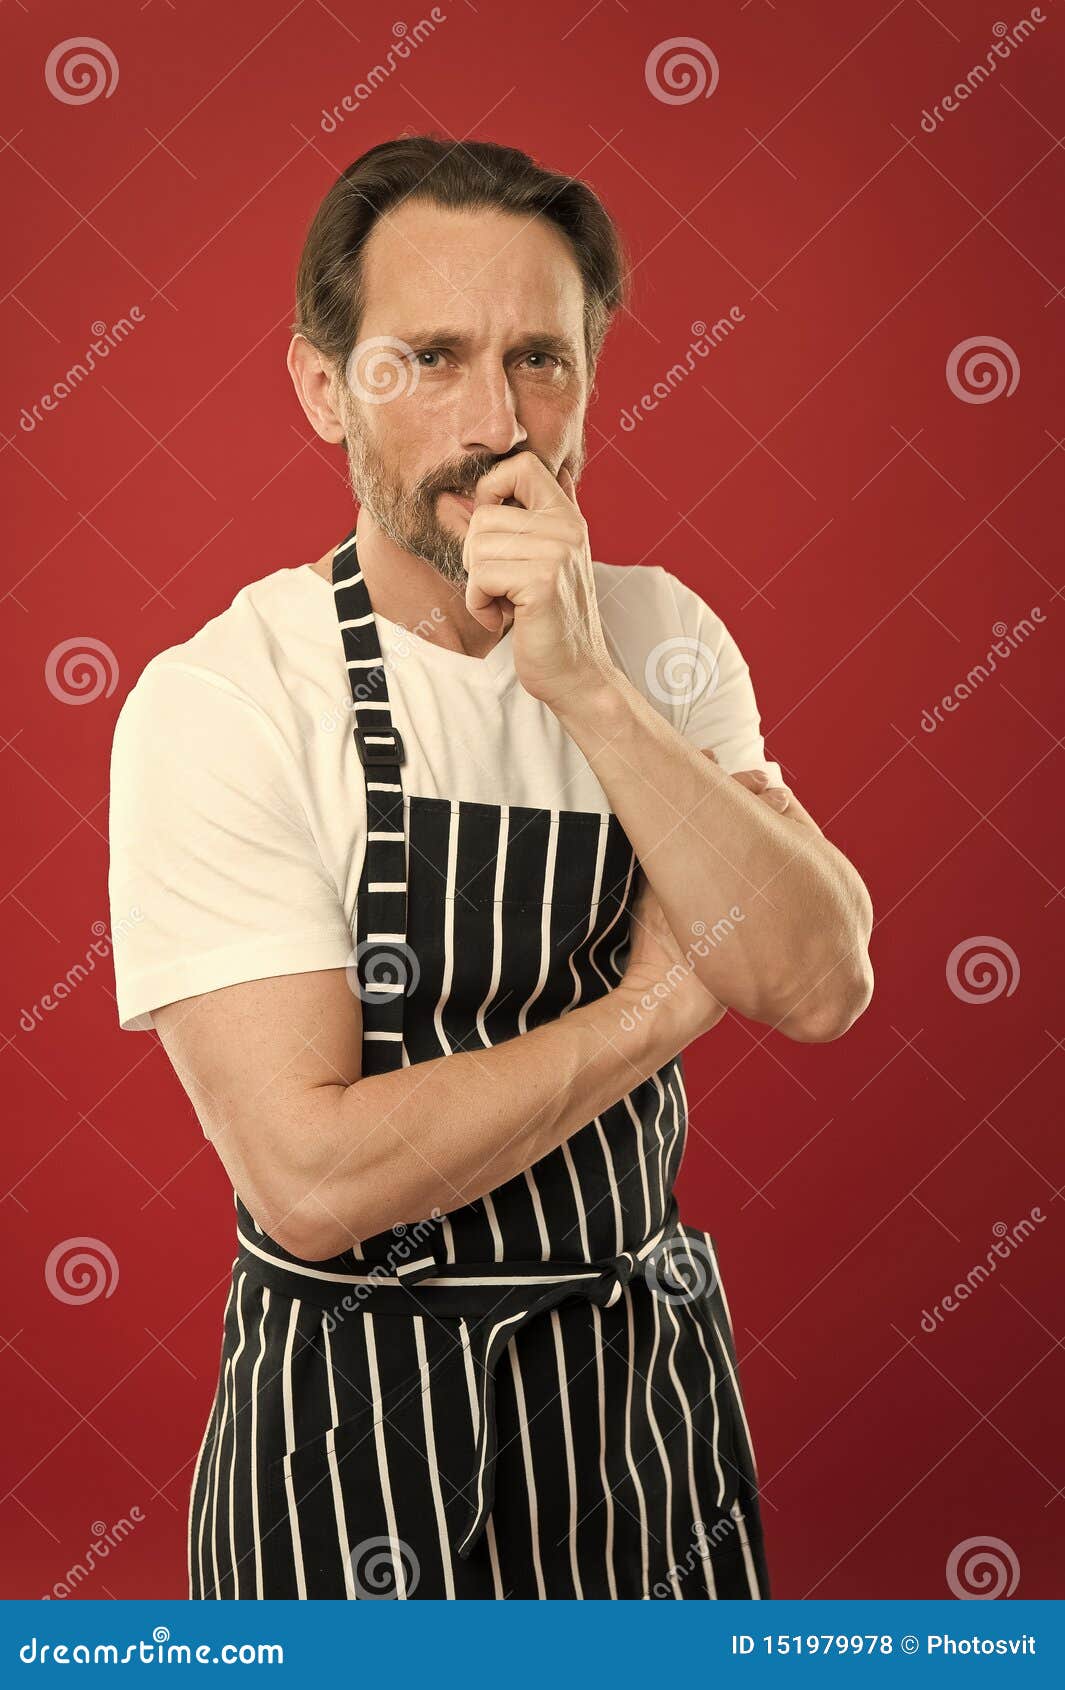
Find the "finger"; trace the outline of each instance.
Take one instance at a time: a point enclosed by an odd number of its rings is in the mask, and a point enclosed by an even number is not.
[[[765,791],[762,795],[769,804],[781,813],[785,812],[791,804],[791,795],[786,787],[774,787]]]
[[[473,613],[494,600],[507,599],[513,608],[527,608],[541,596],[531,578],[529,566],[524,560],[491,559],[472,559],[467,569],[466,603]]]
[[[505,499],[512,498],[526,509],[544,509],[554,506],[570,507],[558,482],[540,458],[533,451],[525,450],[499,462],[478,481],[474,492],[475,504],[502,504]]]
[[[467,534],[531,534],[554,541],[556,545],[572,543],[574,536],[572,510],[568,507],[550,511],[536,509],[530,510],[514,505],[482,504],[469,514]]]
[[[496,598],[487,598],[481,603],[471,603],[468,590],[467,595],[467,607],[475,620],[490,632],[502,634],[509,626],[514,616],[503,609],[503,602]]]
[[[764,771],[755,769],[734,772],[732,778],[738,781],[754,794],[762,794],[768,785],[768,777]]]
[[[579,509],[579,504],[577,498],[575,480],[564,464],[557,473],[557,481],[566,497]]]

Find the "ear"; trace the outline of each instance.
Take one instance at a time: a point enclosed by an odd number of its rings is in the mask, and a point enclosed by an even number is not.
[[[343,445],[345,437],[343,421],[333,402],[333,369],[304,335],[295,335],[290,342],[286,363],[301,406],[319,437],[330,444]]]

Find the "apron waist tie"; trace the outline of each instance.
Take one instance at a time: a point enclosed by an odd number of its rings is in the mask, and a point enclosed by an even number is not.
[[[684,1242],[674,1196],[665,1224],[636,1249],[590,1263],[505,1261],[479,1264],[440,1263],[428,1253],[396,1266],[366,1261],[363,1272],[336,1271],[273,1254],[277,1247],[268,1237],[260,1244],[238,1230],[239,1254],[233,1268],[282,1294],[311,1302],[328,1311],[409,1314],[427,1311],[470,1318],[473,1359],[479,1373],[476,1398],[478,1410],[473,1467],[467,1486],[473,1496],[464,1524],[452,1542],[458,1556],[467,1559],[482,1535],[493,1506],[497,1432],[495,1414],[495,1368],[509,1341],[531,1320],[575,1296],[603,1309],[617,1304],[630,1280],[648,1269],[648,1259],[664,1245],[666,1253]],[[493,1310],[504,1296],[511,1312],[493,1319]],[[514,1311],[514,1296],[528,1292]]]
[[[624,1289],[655,1249],[673,1233],[674,1227],[669,1223],[635,1252],[624,1252],[606,1262],[591,1264],[598,1270],[590,1278],[585,1272],[553,1285],[519,1312],[499,1320],[489,1330],[483,1352],[475,1358],[480,1363],[479,1402],[479,1421],[472,1478],[473,1498],[463,1531],[453,1540],[456,1553],[466,1560],[482,1536],[493,1507],[497,1432],[495,1410],[495,1367],[507,1344],[528,1322],[574,1296],[600,1307],[611,1307],[621,1299]],[[564,1273],[563,1265],[549,1263],[544,1266]]]

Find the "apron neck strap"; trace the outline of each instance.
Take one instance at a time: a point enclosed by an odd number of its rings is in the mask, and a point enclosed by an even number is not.
[[[403,1056],[403,1014],[405,999],[417,983],[419,963],[406,942],[407,896],[407,858],[404,803],[400,767],[406,758],[401,736],[392,721],[385,670],[370,597],[358,562],[354,531],[335,550],[332,568],[333,592],[353,706],[353,737],[364,775],[366,795],[365,853],[356,902],[355,949],[347,978],[361,1001],[363,1025],[363,1073],[378,1073],[401,1068]]]

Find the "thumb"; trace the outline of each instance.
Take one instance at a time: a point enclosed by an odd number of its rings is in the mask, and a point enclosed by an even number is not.
[[[576,486],[572,476],[566,467],[562,466],[559,470],[556,478],[563,492],[571,501],[575,505],[579,507],[576,495]]]

